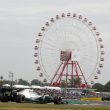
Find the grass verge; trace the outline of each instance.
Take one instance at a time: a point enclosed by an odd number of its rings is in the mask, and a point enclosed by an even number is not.
[[[7,103],[0,103],[0,110],[110,110],[110,107],[102,106],[97,106],[99,105],[96,106],[92,105],[88,106],[90,105],[61,105],[47,104],[39,104],[25,103],[15,103],[9,102]]]

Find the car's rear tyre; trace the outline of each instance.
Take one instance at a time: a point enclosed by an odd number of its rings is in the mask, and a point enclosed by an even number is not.
[[[16,98],[15,102],[20,103],[25,102],[25,96],[21,95],[17,95]]]

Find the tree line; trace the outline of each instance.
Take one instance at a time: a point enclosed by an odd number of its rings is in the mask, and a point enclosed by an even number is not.
[[[94,89],[96,89],[96,91],[103,92],[110,92],[110,81],[109,81],[104,85],[100,83],[96,83],[91,87]]]
[[[5,85],[3,84],[15,85],[15,84],[19,85],[23,85],[27,86],[34,85],[42,86],[46,86],[47,84],[42,82],[37,79],[34,79],[30,82],[21,78],[14,81],[6,80],[0,78],[0,86]]]
[[[4,84],[8,84],[12,85],[16,84],[21,85],[25,85],[29,86],[32,85],[43,86],[47,86],[48,84],[49,83],[45,83],[37,79],[34,79],[30,82],[28,82],[28,81],[21,78],[17,80],[13,81],[8,80],[4,80],[3,77],[0,77],[0,86],[2,86]],[[69,80],[70,81],[63,80],[61,81],[61,85],[59,86],[64,87],[79,88],[80,83],[81,85],[81,79],[79,77],[75,77]],[[101,92],[110,92],[110,81],[109,81],[104,85],[100,83],[97,83],[93,84],[91,88],[94,89],[96,89],[96,91]]]

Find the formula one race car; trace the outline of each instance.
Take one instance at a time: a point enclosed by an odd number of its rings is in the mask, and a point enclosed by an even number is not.
[[[25,89],[19,92],[17,92],[17,94],[13,97],[15,97],[15,101],[18,102],[29,102],[42,103],[49,103],[53,102],[53,97],[52,97],[48,95],[39,95],[31,89]]]
[[[0,101],[5,102],[11,101],[20,103],[24,102],[28,102],[41,103],[49,103],[53,102],[53,97],[52,97],[48,95],[39,95],[31,89],[25,89],[19,90],[15,90],[12,88],[0,88]]]

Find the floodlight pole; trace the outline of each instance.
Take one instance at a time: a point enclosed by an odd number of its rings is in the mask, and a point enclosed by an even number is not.
[[[11,79],[10,82],[11,80],[10,84],[11,88],[13,85],[13,81],[14,73],[13,72],[9,72],[9,79]]]

